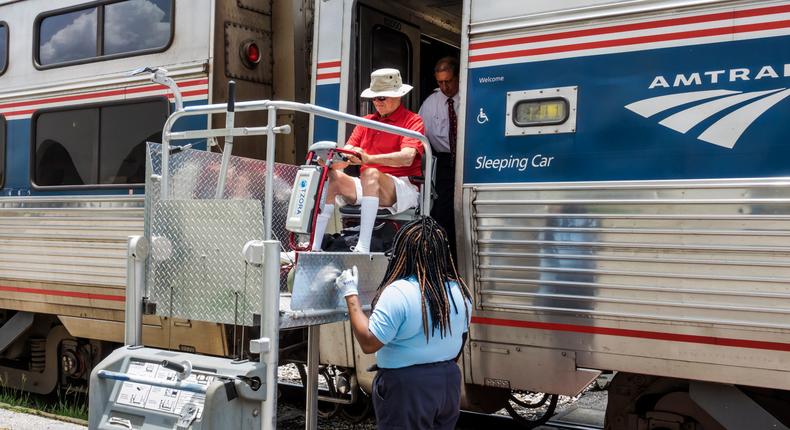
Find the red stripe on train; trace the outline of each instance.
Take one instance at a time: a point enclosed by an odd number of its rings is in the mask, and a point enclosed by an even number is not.
[[[147,85],[149,86],[127,88],[91,93],[80,94],[42,99],[10,103],[4,104],[0,104],[0,109],[10,108],[60,102],[69,101],[83,100],[87,99],[112,96],[145,92],[165,89],[166,87],[158,85]],[[189,81],[179,82],[178,87],[185,87],[208,84],[208,79],[198,79]]]
[[[118,301],[122,302],[125,301],[125,296],[101,294],[84,293],[67,291],[51,290],[47,290],[27,288],[3,286],[0,286],[0,291],[42,295],[80,298],[110,301]]]
[[[9,117],[27,115],[33,114],[38,109],[28,109],[30,110],[13,111],[2,113],[2,115]],[[186,91],[182,92],[182,97],[189,97],[203,95],[208,95],[208,89],[202,89],[196,90]],[[170,100],[174,99],[171,93],[167,95]]]
[[[617,33],[683,25],[732,19],[778,14],[790,12],[790,5],[779,6],[737,11],[670,19],[597,28],[523,37],[508,39],[474,43],[470,44],[470,50],[482,49],[496,47],[564,39]]]
[[[532,56],[573,51],[589,50],[594,49],[633,45],[666,41],[706,37],[777,29],[790,28],[790,20],[733,26],[691,31],[626,38],[574,44],[497,53],[477,55],[468,57],[470,62],[477,62],[511,58]]]
[[[501,319],[477,317],[472,317],[472,323],[476,324],[509,327],[592,334],[670,341],[721,346],[790,352],[790,343],[786,343],[724,338],[661,332],[578,325]]]
[[[318,75],[316,77],[318,81],[319,80],[326,79],[339,78],[341,74],[339,72],[335,73],[316,74]]]
[[[341,61],[339,60],[337,61],[332,61],[320,63],[316,64],[318,69],[325,68],[340,67],[341,65]]]

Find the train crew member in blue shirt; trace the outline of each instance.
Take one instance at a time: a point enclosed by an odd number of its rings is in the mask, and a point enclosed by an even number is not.
[[[434,76],[438,86],[434,91],[423,103],[418,114],[423,118],[425,133],[433,149],[433,154],[436,158],[436,182],[434,188],[437,196],[430,213],[448,234],[449,243],[455,257],[454,187],[455,183],[455,160],[457,136],[457,112],[460,106],[459,83],[459,63],[456,57],[443,57],[436,64],[434,68]]]
[[[449,248],[445,231],[430,217],[422,217],[402,227],[396,235],[385,276],[373,300],[370,319],[363,311],[358,295],[358,275],[356,266],[343,272],[336,280],[336,284],[346,300],[354,336],[365,353],[376,353],[378,371],[373,383],[372,393],[378,429],[453,429],[459,416],[461,373],[456,361],[462,350],[471,317],[471,296],[468,288],[458,275]]]

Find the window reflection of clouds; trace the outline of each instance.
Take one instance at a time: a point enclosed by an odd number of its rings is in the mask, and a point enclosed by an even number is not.
[[[83,10],[46,18],[42,20],[40,32],[41,36],[39,53],[41,64],[50,64],[58,62],[77,60],[96,56],[97,42],[96,38],[97,18],[97,9]]]
[[[168,43],[170,36],[170,0],[131,0],[126,2],[112,4],[105,6],[104,51],[105,55],[163,47]]]
[[[172,0],[129,0],[100,6],[104,8],[103,37],[103,52],[97,54],[97,23],[98,7],[71,12],[45,18],[41,22],[39,30],[40,38],[39,61],[44,65],[90,58],[100,55],[109,55],[165,47],[170,40],[172,15]]]

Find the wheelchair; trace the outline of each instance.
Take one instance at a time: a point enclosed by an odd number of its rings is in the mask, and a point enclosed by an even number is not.
[[[306,251],[310,249],[314,240],[315,223],[325,197],[325,188],[328,178],[328,174],[334,163],[349,161],[349,156],[360,157],[356,151],[338,148],[335,141],[319,141],[309,146],[306,164],[301,167],[294,188],[294,193],[297,201],[306,200],[303,216],[309,214],[309,220],[302,218],[303,228],[299,230],[290,228],[290,243],[293,250]],[[402,226],[419,217],[423,212],[421,206],[426,190],[424,176],[413,176],[408,179],[418,187],[420,195],[418,207],[394,214],[389,209],[380,208],[377,214],[370,248],[371,252],[385,252],[390,248],[395,235]],[[351,245],[355,244],[359,235],[360,205],[345,205],[338,209],[342,227],[340,232],[325,236],[322,243],[322,251],[349,252]],[[421,163],[424,172],[427,163],[433,163],[433,157]],[[289,220],[293,214],[292,207],[289,207]],[[432,194],[431,201],[436,197]],[[304,240],[308,235],[310,240]]]

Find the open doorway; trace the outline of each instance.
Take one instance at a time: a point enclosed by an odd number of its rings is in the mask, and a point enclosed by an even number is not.
[[[360,93],[370,85],[370,72],[382,68],[395,68],[400,71],[403,81],[413,86],[413,90],[401,100],[401,104],[413,112],[418,112],[429,97],[434,96],[431,101],[437,107],[431,112],[439,112],[423,119],[435,155],[434,208],[430,213],[447,231],[451,244],[455,251],[454,200],[454,175],[455,171],[454,154],[448,143],[450,123],[446,97],[442,98],[442,92],[435,96],[438,86],[434,70],[438,61],[445,57],[460,58],[461,0],[405,0],[397,2],[385,1],[359,0],[356,12],[356,33],[353,40],[352,63],[355,67],[349,87],[349,110],[355,110],[357,115],[366,115],[375,112],[372,102],[359,97]],[[435,143],[432,137],[441,129],[444,134],[444,142]],[[457,138],[457,117],[453,117],[455,134]],[[460,109],[460,100],[456,100],[455,110]],[[346,133],[352,133],[350,126]]]
[[[434,77],[434,68],[437,62],[441,59],[448,56],[452,57],[459,58],[460,54],[460,50],[458,47],[426,35],[421,35],[421,45],[420,54],[421,58],[420,65],[420,85],[419,100],[421,105],[425,99],[432,94],[437,87],[436,81]]]

